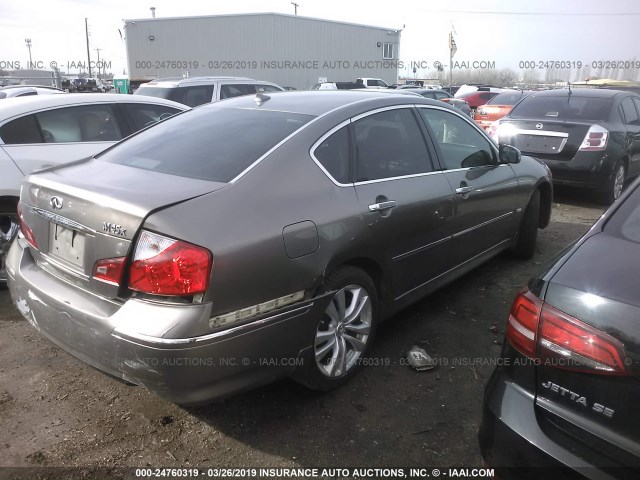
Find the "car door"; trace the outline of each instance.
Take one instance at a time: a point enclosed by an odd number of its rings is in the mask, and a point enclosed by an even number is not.
[[[101,103],[86,105],[77,105],[40,111],[12,119],[0,126],[0,138],[3,143],[2,147],[24,174],[59,164],[82,159],[96,154],[128,135],[128,126],[122,124],[115,110],[115,104]]]
[[[433,137],[440,165],[455,194],[455,215],[451,258],[457,266],[504,243],[512,238],[517,228],[515,207],[518,203],[518,181],[512,168],[507,164],[498,164],[496,148],[476,126],[459,115],[439,107],[419,107],[419,111]]]
[[[398,298],[437,277],[448,269],[453,213],[453,192],[443,173],[434,170],[433,152],[425,141],[425,132],[412,105],[378,110],[354,118],[350,125],[355,154],[355,187],[360,208],[372,235],[374,246],[392,277],[394,296]]]

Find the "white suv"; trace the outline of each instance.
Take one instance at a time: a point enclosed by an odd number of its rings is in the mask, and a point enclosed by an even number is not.
[[[261,93],[268,93],[284,91],[285,89],[276,84],[243,77],[217,77],[196,77],[159,79],[143,84],[135,91],[134,95],[144,95],[162,98],[178,102],[193,107],[206,103],[218,101],[239,96]]]

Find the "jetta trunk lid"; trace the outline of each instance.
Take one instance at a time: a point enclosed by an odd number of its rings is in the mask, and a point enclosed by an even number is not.
[[[152,212],[222,188],[228,184],[176,176],[97,160],[89,161],[28,176],[23,183],[21,198],[22,214],[28,226],[32,229],[38,248],[31,248],[32,254],[40,266],[51,273],[90,291],[109,297],[117,297],[118,287],[92,278],[95,262],[101,259],[127,256],[133,240],[146,217]]]
[[[605,333],[622,345],[624,364],[627,375],[609,375],[588,371],[579,372],[566,370],[544,361],[537,368],[536,397],[542,419],[548,420],[564,434],[589,444],[615,465],[640,467],[640,419],[636,409],[640,391],[640,278],[637,273],[640,268],[640,244],[605,232],[591,236],[584,242],[551,279],[545,295],[545,303]]]

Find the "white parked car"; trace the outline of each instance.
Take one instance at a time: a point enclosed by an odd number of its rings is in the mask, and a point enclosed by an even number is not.
[[[33,85],[11,85],[11,86],[0,87],[0,99],[40,95],[59,94],[66,93],[65,91],[54,87]]]
[[[79,160],[95,155],[118,141],[144,128],[189,108],[182,104],[153,97],[97,93],[93,94],[37,95],[26,98],[11,98],[0,101],[0,288],[5,284],[4,254],[17,230],[18,222],[16,211],[23,176],[31,172],[60,164]]]

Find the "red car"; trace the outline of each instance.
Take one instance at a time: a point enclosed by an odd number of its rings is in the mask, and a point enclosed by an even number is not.
[[[485,104],[491,99],[496,96],[501,92],[498,91],[474,91],[476,92],[466,93],[456,98],[458,98],[465,101],[469,106],[473,112],[475,110],[480,106]]]
[[[513,106],[523,98],[532,93],[532,91],[514,90],[512,91],[506,91],[499,94],[493,98],[483,106],[477,109],[475,113],[474,120],[483,128],[488,131],[493,123],[506,115],[512,110]]]

